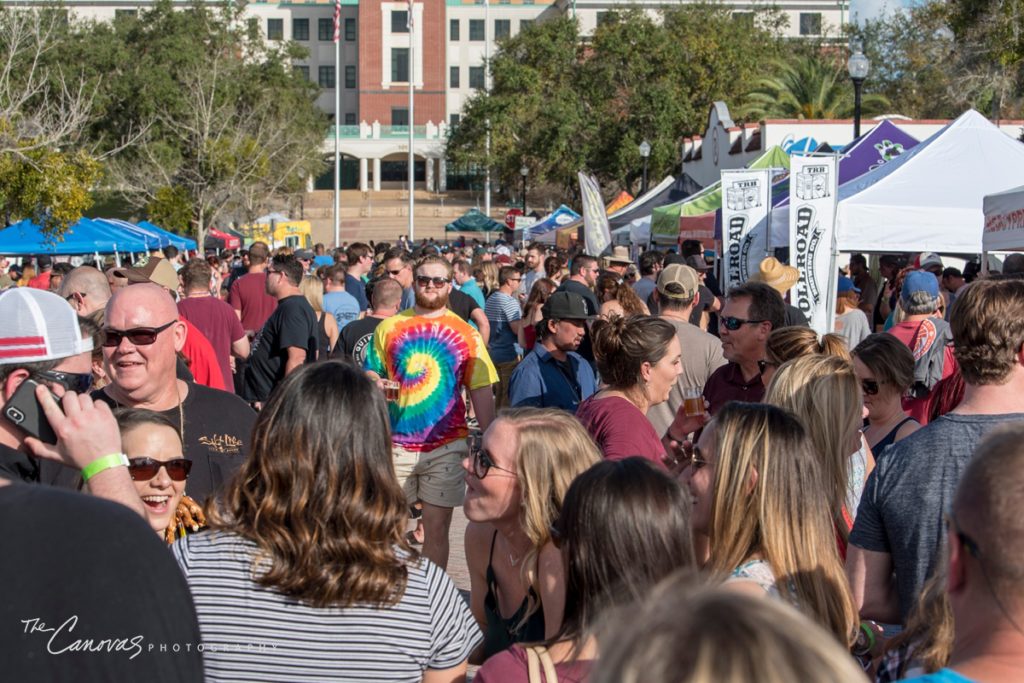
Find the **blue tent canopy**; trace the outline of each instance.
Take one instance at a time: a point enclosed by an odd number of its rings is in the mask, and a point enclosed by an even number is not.
[[[110,225],[135,235],[141,239],[148,245],[150,249],[162,248],[171,244],[170,240],[166,235],[157,233],[123,220],[117,219],[90,219],[104,225]]]
[[[170,231],[164,229],[148,221],[143,220],[137,223],[138,226],[156,234],[161,234],[165,236],[170,240],[170,244],[180,249],[191,250],[195,250],[199,247],[196,240],[182,236]]]
[[[30,220],[26,219],[0,230],[0,254],[9,255],[31,255],[38,254],[67,255],[101,253],[120,253],[143,252],[148,250],[147,244],[137,236],[121,228],[101,224],[83,217],[76,223],[61,237],[56,239],[43,233],[42,228]]]

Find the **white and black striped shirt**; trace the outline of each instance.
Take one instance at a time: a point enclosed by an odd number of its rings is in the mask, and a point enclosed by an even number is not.
[[[347,681],[421,681],[424,669],[447,669],[461,664],[482,639],[481,631],[450,578],[439,567],[424,559],[408,567],[407,589],[395,605],[316,608],[257,584],[252,577],[257,548],[251,541],[226,532],[208,532],[184,537],[173,545],[173,552],[186,577],[194,599],[201,630],[207,680],[292,681],[342,680]]]

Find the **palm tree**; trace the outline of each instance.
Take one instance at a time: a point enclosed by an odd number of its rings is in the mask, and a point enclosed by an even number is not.
[[[737,114],[750,121],[768,118],[824,119],[849,118],[854,114],[854,91],[843,68],[839,65],[816,56],[802,55],[787,61],[779,60],[773,63],[773,69],[777,75],[765,77],[757,80],[754,88]],[[862,115],[868,116],[882,112],[890,103],[883,95],[867,94],[862,97]]]

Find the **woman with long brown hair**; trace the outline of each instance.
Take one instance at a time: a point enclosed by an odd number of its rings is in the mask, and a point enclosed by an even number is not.
[[[603,319],[608,319],[613,316],[649,315],[650,311],[646,305],[635,293],[630,285],[619,281],[616,275],[607,273],[599,276],[595,287],[597,298],[601,302],[600,315]]]
[[[519,343],[527,353],[534,348],[536,341],[536,326],[543,318],[542,309],[544,304],[557,287],[556,283],[548,278],[540,278],[535,281],[524,305],[522,317],[523,323],[520,328]]]
[[[210,531],[180,539],[172,548],[191,588],[206,649],[204,656],[207,675],[212,679],[245,680],[255,675],[309,681],[326,679],[449,682],[464,677],[468,655],[482,639],[471,614],[446,573],[417,554],[406,542],[407,500],[397,481],[392,461],[389,423],[383,394],[354,366],[330,361],[307,365],[287,377],[267,401],[254,427],[249,456],[225,491],[209,510]]]

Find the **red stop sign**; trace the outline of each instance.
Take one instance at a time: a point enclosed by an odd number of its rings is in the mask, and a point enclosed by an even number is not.
[[[523,215],[523,211],[518,208],[512,208],[507,211],[505,215],[505,222],[506,226],[510,229],[514,229],[515,225],[515,217]]]

